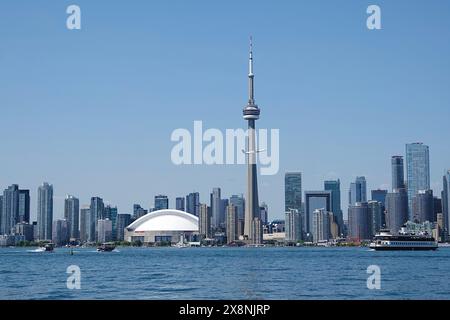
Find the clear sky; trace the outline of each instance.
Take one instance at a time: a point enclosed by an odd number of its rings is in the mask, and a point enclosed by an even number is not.
[[[44,181],[54,184],[55,218],[63,217],[63,198],[69,193],[79,197],[82,204],[89,203],[90,196],[100,196],[108,203],[119,206],[119,213],[131,213],[133,202],[152,207],[154,194],[166,194],[171,198],[170,205],[175,206],[174,198],[196,190],[201,193],[201,202],[209,202],[209,191],[219,185],[224,196],[245,192],[245,166],[174,166],[170,159],[172,130],[179,128],[192,129],[194,120],[202,120],[205,127],[223,129],[245,127],[241,111],[247,100],[247,59],[249,34],[254,36],[256,87],[256,100],[262,111],[257,127],[280,129],[280,172],[274,176],[263,176],[259,178],[260,200],[268,203],[270,218],[282,217],[284,208],[284,171],[303,172],[303,190],[323,189],[323,179],[340,178],[345,213],[349,183],[358,175],[366,175],[369,190],[380,187],[389,188],[391,183],[390,156],[405,153],[405,143],[422,141],[430,146],[431,175],[432,187],[440,194],[444,171],[450,168],[450,40],[450,2],[445,0],[425,1],[302,1],[182,0],[122,1],[52,0],[32,1],[2,0],[0,4],[0,189],[14,183],[32,191],[32,218],[36,217],[37,186]],[[66,29],[66,7],[71,4],[80,5],[82,14],[82,30]],[[378,4],[382,11],[382,30],[368,30],[366,9],[369,4]]]

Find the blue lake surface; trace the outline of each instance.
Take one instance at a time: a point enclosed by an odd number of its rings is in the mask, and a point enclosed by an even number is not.
[[[35,252],[33,248],[0,248],[0,299],[125,299],[129,300],[148,299],[361,299],[450,299],[450,248],[441,248],[434,252],[377,252],[364,248],[149,248],[120,248],[113,252],[105,253],[97,252],[92,248],[76,248],[72,256],[68,248],[57,248],[53,253]],[[79,265],[81,272],[81,290],[69,290],[65,284],[69,275],[65,272],[70,265]],[[371,290],[367,289],[367,268],[371,265],[378,265],[381,270],[381,290]]]

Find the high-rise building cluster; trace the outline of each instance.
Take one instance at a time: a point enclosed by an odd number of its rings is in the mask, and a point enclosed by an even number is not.
[[[341,205],[340,179],[325,181],[323,190],[304,192],[304,198],[302,202],[302,174],[298,172],[286,172],[285,177],[285,206],[286,218],[285,223],[286,241],[312,241],[316,243],[333,239],[342,238],[357,242],[371,239],[378,232],[382,229],[389,229],[393,234],[398,233],[403,226],[422,225],[433,225],[434,235],[439,241],[447,241],[449,237],[450,177],[450,169],[443,178],[443,189],[441,198],[436,197],[430,187],[429,147],[421,143],[406,144],[406,169],[403,156],[395,156],[391,157],[392,185],[392,190],[371,190],[371,200],[368,199],[366,178],[362,176],[356,177],[355,181],[350,183],[348,195],[348,219],[344,223]]]
[[[119,213],[117,207],[105,204],[103,199],[97,196],[91,197],[89,204],[80,205],[80,201],[75,195],[68,195],[64,200],[64,216],[60,219],[54,219],[54,208],[53,186],[47,182],[38,187],[37,198],[37,221],[30,221],[30,190],[21,190],[18,185],[13,185],[4,190],[3,194],[0,198],[0,235],[2,239],[1,244],[12,244],[22,241],[51,241],[58,245],[64,245],[72,243],[94,243],[124,240],[124,229],[134,221],[153,211],[169,209],[169,197],[161,194],[155,195],[151,208],[145,209],[139,204],[133,204],[133,214]],[[232,243],[244,239],[245,200],[243,195],[232,195],[228,198],[223,198],[221,188],[213,188],[209,196],[209,203],[200,203],[200,192],[192,192],[183,197],[176,197],[175,202],[176,209],[192,214],[199,218],[199,238],[210,240],[219,239],[219,242]],[[263,203],[258,208],[257,220],[261,223],[252,231],[255,241],[262,243],[262,225],[268,222],[268,206]]]

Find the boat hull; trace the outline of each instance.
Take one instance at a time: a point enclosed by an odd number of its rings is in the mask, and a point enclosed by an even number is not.
[[[434,251],[438,249],[438,247],[369,247],[377,251]]]

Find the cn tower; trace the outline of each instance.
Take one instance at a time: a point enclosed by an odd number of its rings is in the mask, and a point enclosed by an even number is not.
[[[255,126],[255,121],[259,119],[260,111],[255,102],[254,95],[254,84],[253,61],[253,51],[252,38],[250,38],[249,68],[248,81],[249,99],[247,104],[243,110],[243,118],[248,121],[247,152],[246,151],[247,159],[247,195],[245,212],[244,231],[244,239],[253,240],[252,230],[252,226],[254,222],[254,218],[259,217],[260,214],[259,209],[257,175],[257,164],[256,157],[257,151],[256,147]]]

